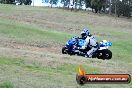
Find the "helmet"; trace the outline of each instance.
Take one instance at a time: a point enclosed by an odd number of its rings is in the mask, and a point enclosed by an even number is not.
[[[90,33],[88,29],[86,28],[84,28],[81,32],[81,36],[83,39],[87,39],[86,38]]]

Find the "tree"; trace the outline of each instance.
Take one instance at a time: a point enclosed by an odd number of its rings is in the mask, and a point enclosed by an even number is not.
[[[98,0],[91,0],[91,5],[92,11],[92,13],[94,8],[96,14],[98,11]]]
[[[106,13],[106,9],[108,6],[108,1],[106,0],[102,0],[102,11]]]
[[[107,1],[109,2],[109,12],[110,16],[111,14],[112,4],[111,6],[112,2],[111,0]]]
[[[32,1],[30,0],[25,0],[24,4],[27,5],[31,5]]]
[[[22,4],[27,5],[31,5],[32,1],[33,0],[14,0],[20,3],[20,5],[24,5]]]
[[[7,4],[14,4],[15,0],[0,0],[0,3]]]
[[[60,2],[62,2],[64,7],[68,6],[69,8],[70,0],[63,0]]]
[[[86,8],[91,7],[91,0],[85,0],[85,2]]]
[[[112,3],[112,13],[114,13],[116,17],[117,15],[118,17],[122,15],[123,16],[130,17],[131,8],[130,7],[129,0],[121,0],[123,1],[118,0],[117,1]]]
[[[84,0],[80,0],[78,1],[79,3],[79,9],[82,9],[82,2],[84,2]]]
[[[95,12],[95,13],[100,12],[101,12],[102,8],[104,7],[105,8],[106,0],[91,0],[91,4],[92,12],[94,8]],[[104,9],[104,10],[105,10],[106,9]]]

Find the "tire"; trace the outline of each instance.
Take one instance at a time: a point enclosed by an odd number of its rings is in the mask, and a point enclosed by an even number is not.
[[[97,54],[97,58],[99,59],[103,59],[103,51],[98,51]]]
[[[112,58],[112,52],[110,50],[106,49],[104,50],[98,51],[97,56],[98,59],[103,59],[103,60],[107,59],[108,60]]]
[[[67,51],[67,47],[63,47],[62,50],[62,54],[67,54],[68,52]]]
[[[111,51],[107,49],[107,51],[106,49],[103,55],[103,58],[108,60],[112,58],[112,52]]]

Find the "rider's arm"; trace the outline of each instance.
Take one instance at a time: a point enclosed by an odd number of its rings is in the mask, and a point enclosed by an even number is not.
[[[78,39],[84,39],[82,37],[78,37]]]

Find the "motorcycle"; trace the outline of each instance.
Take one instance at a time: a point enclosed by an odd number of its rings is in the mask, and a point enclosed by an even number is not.
[[[74,36],[68,40],[65,45],[62,49],[62,54],[76,55],[81,56],[85,56],[87,54],[87,50],[88,51],[92,48],[88,47],[85,49],[77,49],[77,47],[81,47],[80,48],[84,45],[85,42],[86,41],[76,36]],[[98,49],[93,53],[92,58],[96,58],[105,60],[106,59],[111,59],[112,57],[112,52],[108,49],[111,45],[112,47],[112,43],[108,41],[103,41],[99,43],[98,44]]]

